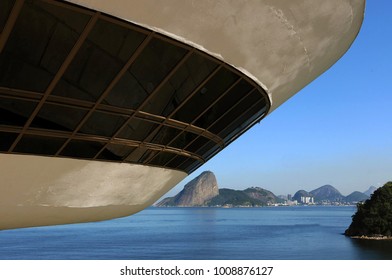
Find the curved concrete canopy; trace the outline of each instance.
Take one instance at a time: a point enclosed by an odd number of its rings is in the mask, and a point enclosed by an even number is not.
[[[70,2],[104,12],[155,30],[191,44],[212,54],[246,73],[262,86],[270,95],[272,103],[271,112],[293,95],[329,68],[346,52],[359,32],[364,17],[365,0],[237,0],[213,0],[195,1],[173,0],[146,0],[142,1],[132,0],[71,0]]]

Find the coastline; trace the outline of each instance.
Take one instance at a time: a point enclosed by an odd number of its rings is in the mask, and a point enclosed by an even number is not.
[[[359,236],[347,236],[353,239],[370,240],[392,240],[392,236],[368,236],[363,235]]]

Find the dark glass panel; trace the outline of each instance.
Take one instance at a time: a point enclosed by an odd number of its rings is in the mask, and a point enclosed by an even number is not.
[[[125,117],[104,113],[98,112],[94,112],[86,122],[80,130],[80,132],[88,134],[108,136],[106,137],[112,137],[117,131],[124,123],[126,119]]]
[[[181,156],[182,155],[177,155],[174,159],[169,162],[168,162],[166,166],[170,168],[176,168],[180,165],[186,161],[191,160],[189,161],[193,161],[193,159],[189,159],[189,157]]]
[[[153,38],[131,67],[129,71],[138,81],[147,93],[151,93],[155,88],[186,53],[186,50],[170,43],[156,38]]]
[[[94,158],[96,154],[100,151],[103,146],[103,144],[99,142],[83,141],[77,140],[73,140],[68,143],[68,144],[63,150],[61,153],[62,156],[66,156],[78,158],[83,158],[90,159]]]
[[[0,151],[8,151],[11,146],[17,137],[19,135],[15,133],[11,133],[5,132],[0,131]]]
[[[145,36],[129,29],[104,20],[99,20],[96,24],[66,72],[61,83],[58,84],[53,93],[57,95],[91,101],[96,101],[109,85],[143,40]]]
[[[160,152],[157,156],[153,157],[155,158],[149,162],[149,164],[154,165],[160,166],[164,166],[172,159],[177,155],[172,153],[166,152]]]
[[[17,99],[6,98],[0,97],[0,124],[7,125],[18,126],[23,127],[38,103],[34,102]]]
[[[190,146],[186,148],[186,150],[194,153],[196,152],[202,147],[209,141],[211,141],[201,136],[197,138]]]
[[[142,110],[148,112],[155,114],[167,116],[188,96],[189,96],[198,85],[217,67],[217,64],[211,60],[198,54],[193,54],[176,72],[160,90],[156,95]]]
[[[53,93],[55,95],[91,101],[96,101],[101,95],[120,70],[122,66],[119,60],[114,58],[97,46],[89,42],[85,42],[66,72],[61,83],[58,84]]]
[[[238,102],[252,90],[253,86],[247,82],[242,80],[221,99],[202,116],[196,120],[195,125],[201,127],[207,128],[217,120],[221,116],[228,111],[233,107],[237,105]]]
[[[151,142],[154,143],[158,144],[167,145],[178,135],[181,133],[181,130],[165,126],[163,127],[162,127],[154,138]]]
[[[178,166],[177,165],[177,169],[183,170],[188,173],[190,173],[191,169],[191,166],[197,166],[201,165],[201,163],[195,159],[189,158],[186,160]]]
[[[210,141],[202,147],[197,151],[197,154],[201,155],[204,158],[208,158],[215,152],[221,148],[214,142]]]
[[[113,57],[114,59],[122,61],[124,63],[128,61],[131,56],[142,42],[145,39],[146,35],[138,32],[117,24],[104,20],[99,20],[94,27],[89,36],[89,41],[94,44],[107,54]]]
[[[262,98],[263,98],[258,91],[253,91],[251,94],[231,108],[228,108],[227,112],[223,115],[223,117],[210,128],[209,129],[212,133],[221,135],[219,133],[225,129],[233,122],[242,114],[251,107]],[[240,125],[240,123],[236,122],[237,125]]]
[[[238,76],[232,72],[224,68],[223,68],[215,74],[186,104],[175,114],[174,118],[187,123],[190,123],[197,117],[212,103],[232,85],[238,78]],[[199,122],[199,126],[205,128],[207,123],[219,117],[218,115],[214,114],[215,112],[209,110],[209,114],[205,114],[201,117]]]
[[[62,146],[65,143],[66,139],[50,137],[42,136],[28,135],[24,135],[15,148],[14,152],[34,154],[45,155],[55,155]]]
[[[237,120],[221,132],[219,135],[223,137],[225,142],[229,143],[239,136],[239,133],[243,133],[248,127],[251,123],[255,121],[266,112],[266,107],[264,106],[260,106],[263,104],[260,102],[259,106],[255,106],[253,107],[247,112]]]
[[[139,159],[137,162],[139,163],[146,164],[151,160],[157,155],[161,152],[159,151],[143,149],[145,148],[141,149],[139,149],[138,153],[137,153],[140,158]],[[143,150],[144,152],[140,157],[140,154]]]
[[[148,95],[144,88],[142,86],[130,72],[126,72],[107,97],[106,96],[105,103],[107,104],[124,108],[137,109],[139,106],[145,99]]]
[[[199,137],[195,134],[190,132],[182,132],[180,136],[175,139],[170,145],[170,146],[181,149],[185,148],[188,144],[196,138]]]
[[[123,145],[109,144],[101,153],[98,157],[100,159],[110,160],[117,161],[121,161],[128,156],[131,152],[135,150],[135,147],[131,147]]]
[[[0,33],[1,33],[8,19],[10,13],[15,2],[15,0],[1,0],[0,5]]]
[[[130,123],[128,123],[126,127],[119,133],[118,137],[121,138],[139,141],[143,141],[158,125],[154,123],[149,122],[137,119],[133,119]]]
[[[59,105],[49,104],[44,104],[43,106],[33,121],[31,125],[33,127],[47,129],[59,130],[68,131],[73,131],[79,124],[83,118],[87,114],[87,110],[77,109],[73,108]]]
[[[67,10],[58,6],[53,6],[45,2],[39,1],[26,1],[16,22],[14,29],[11,34],[4,50],[0,56],[0,85],[13,88],[23,89],[40,92],[44,92],[76,41],[80,32],[84,27],[88,19],[86,15],[79,14],[73,11]]]

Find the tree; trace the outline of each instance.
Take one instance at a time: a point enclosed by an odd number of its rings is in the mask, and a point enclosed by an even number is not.
[[[367,236],[371,237],[380,236],[385,236],[392,237],[392,182],[387,182],[384,186],[376,190],[371,197],[363,203],[359,203],[357,206],[357,212],[353,215],[350,227],[345,231],[345,235],[352,236]]]

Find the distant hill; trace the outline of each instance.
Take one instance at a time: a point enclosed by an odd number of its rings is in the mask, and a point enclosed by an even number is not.
[[[340,193],[337,189],[330,185],[324,185],[310,192],[314,197],[315,203],[319,202],[326,201],[334,202],[343,201],[345,197]]]
[[[158,202],[155,206],[162,207],[172,207],[217,206],[223,206],[227,205],[235,207],[244,206],[250,207],[271,205],[280,203],[285,204],[285,199],[281,197],[277,197],[274,193],[265,189],[258,187],[253,187],[242,190],[236,190],[227,188],[219,189],[215,175],[209,171],[201,173],[201,174],[186,184],[183,190],[179,192],[176,196],[166,198]],[[310,203],[321,204],[355,204],[369,199],[369,195],[364,194],[370,193],[377,188],[371,187],[364,193],[357,191],[356,191],[345,197],[334,187],[330,185],[325,185],[309,192],[302,190],[297,191],[294,195],[292,199],[300,204],[306,204]],[[301,201],[301,197],[310,197],[310,199]]]
[[[300,190],[296,192],[293,197],[293,200],[295,200],[299,202],[301,201],[301,197],[314,197],[314,195],[304,190]]]
[[[345,201],[349,203],[355,203],[364,201],[370,198],[369,197],[369,196],[365,194],[358,191],[355,191],[349,195],[345,197]]]
[[[369,197],[373,194],[376,189],[377,191],[377,188],[373,186],[370,186],[369,189],[364,192],[363,193]]]
[[[173,197],[166,198],[156,204],[156,206],[177,206],[181,207],[190,206],[204,206],[207,200],[208,201],[219,194],[218,184],[215,176],[212,172],[208,171],[202,173],[198,176],[189,182],[185,185],[183,190],[175,196]]]
[[[212,172],[208,171],[202,173],[194,179],[185,185],[184,189],[175,196],[166,198],[157,203],[155,206],[160,207],[169,207],[173,206],[177,207],[208,206],[222,206],[229,205],[234,207],[243,206],[253,207],[254,206],[264,206],[284,202],[284,200],[277,197],[271,192],[267,190],[258,187],[254,187],[243,190],[235,190],[226,188],[222,189],[218,189],[218,185],[215,176]]]
[[[257,187],[252,187],[244,190],[222,189],[219,190],[219,195],[213,198],[209,201],[207,203],[208,206],[222,206],[226,205],[237,206],[265,206],[284,202],[284,200],[276,196],[271,192],[267,190]]]

